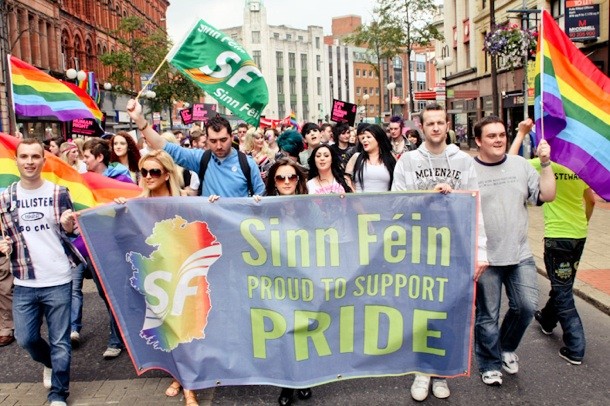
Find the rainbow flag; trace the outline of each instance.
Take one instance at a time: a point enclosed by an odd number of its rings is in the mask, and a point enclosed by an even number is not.
[[[76,211],[96,206],[103,203],[112,202],[114,198],[119,197],[133,198],[139,195],[142,191],[137,185],[119,181],[91,172],[81,174],[61,159],[45,151],[46,162],[43,168],[42,177],[50,181],[68,188]],[[20,140],[12,136],[0,133],[0,192],[20,178],[15,159],[16,148]]]
[[[581,52],[573,44],[547,11],[543,11],[542,22],[540,27],[536,58],[535,99],[535,109],[536,131],[538,139],[543,138],[551,145],[551,159],[571,169],[599,195],[606,200],[610,200],[610,80]]]
[[[64,121],[70,121],[75,119],[92,118],[101,121],[103,116],[101,111],[85,90],[80,89],[78,93],[74,90],[78,86],[70,86],[66,83],[54,78],[17,58],[8,54],[10,69],[10,77],[13,99],[14,111],[17,116]]]

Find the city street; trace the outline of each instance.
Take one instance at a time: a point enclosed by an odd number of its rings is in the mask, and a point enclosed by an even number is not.
[[[577,302],[587,334],[587,354],[582,366],[572,366],[556,355],[561,345],[559,330],[549,337],[542,334],[535,322],[530,326],[518,352],[521,371],[515,376],[504,375],[504,384],[500,387],[487,387],[480,380],[474,362],[471,377],[453,379],[449,383],[452,394],[448,401],[437,400],[431,395],[426,404],[447,404],[468,405],[492,402],[496,405],[512,405],[516,404],[549,405],[565,404],[598,405],[607,404],[608,395],[607,382],[608,367],[606,363],[610,356],[610,317],[579,298]],[[138,378],[126,353],[111,361],[104,360],[101,355],[105,348],[108,329],[106,310],[91,281],[86,281],[85,310],[82,346],[73,352],[71,393],[69,405],[131,404],[182,404],[180,397],[165,398],[164,391],[170,380],[163,371],[150,371]],[[412,378],[408,376],[349,380],[315,388],[311,400],[296,402],[303,405],[396,405],[417,403],[410,398],[409,389]],[[0,405],[45,404],[46,392],[41,383],[42,367],[34,362],[15,344],[0,349]],[[266,386],[245,386],[241,387],[224,387],[198,392],[203,404],[228,405],[277,405],[278,388]],[[540,302],[546,300],[548,281],[539,275],[541,289]]]

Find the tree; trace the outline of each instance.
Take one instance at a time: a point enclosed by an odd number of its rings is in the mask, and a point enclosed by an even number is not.
[[[437,11],[438,7],[435,0],[378,0],[378,6],[376,10],[380,18],[381,25],[400,32],[400,36],[399,45],[407,55],[407,70],[409,85],[409,97],[410,103],[409,108],[410,112],[414,112],[413,79],[411,75],[411,54],[415,45],[424,46],[429,45],[434,40],[442,40],[443,36],[432,23],[433,18]]]
[[[117,85],[115,87],[135,96],[140,90],[141,86],[136,82],[136,78],[142,73],[153,73],[162,63],[170,48],[171,43],[167,36],[166,32],[158,28],[151,32],[146,29],[143,20],[135,16],[122,18],[117,29],[113,33],[121,47],[117,50],[101,55],[100,59],[103,65],[111,67],[112,71],[108,79]],[[181,100],[196,101],[203,96],[203,91],[189,80],[165,63],[154,77],[154,89],[156,96],[149,104],[152,111],[159,111],[168,106],[171,110],[173,100]]]
[[[353,34],[345,38],[346,42],[357,46],[366,48],[365,57],[365,62],[370,65],[377,76],[380,94],[382,94],[382,81],[381,62],[383,59],[390,60],[400,52],[400,44],[401,34],[400,30],[393,26],[388,27],[381,24],[376,18],[369,25],[360,25]],[[382,105],[380,96],[379,111],[379,117],[381,122],[381,117]]]

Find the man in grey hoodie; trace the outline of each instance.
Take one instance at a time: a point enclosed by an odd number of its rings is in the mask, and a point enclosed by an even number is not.
[[[446,112],[443,107],[435,103],[427,104],[421,114],[421,123],[424,136],[424,141],[417,150],[407,152],[402,154],[395,167],[391,191],[422,190],[434,190],[446,194],[455,189],[462,190],[479,190],[473,159],[454,144],[446,145],[446,137],[449,121]],[[479,223],[478,257],[475,273],[476,280],[487,267],[486,238],[481,211],[478,215]],[[418,401],[423,401],[428,395],[431,377],[424,375],[417,374],[411,388],[411,396]],[[450,392],[445,379],[432,377],[432,390],[435,397],[440,398],[449,398]]]

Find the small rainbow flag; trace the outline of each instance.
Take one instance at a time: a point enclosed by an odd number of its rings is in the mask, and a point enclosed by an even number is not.
[[[599,195],[606,200],[610,200],[610,80],[581,52],[573,44],[547,11],[543,11],[536,56],[535,106],[536,131],[538,139],[543,138],[551,145],[551,159],[571,169]]]
[[[68,188],[76,211],[77,210],[93,207],[103,203],[112,202],[114,198],[119,197],[131,198],[139,195],[142,191],[137,185],[119,181],[91,172],[81,174],[76,170],[59,158],[45,151],[46,162],[43,168],[42,177],[52,182]],[[15,160],[15,152],[20,139],[0,133],[0,192],[19,179],[19,174]]]
[[[101,122],[103,115],[100,109],[86,92],[76,86],[70,86],[65,83],[8,54],[10,69],[10,77],[15,115],[25,117],[35,117],[39,119],[50,119],[62,121],[70,121],[75,119],[92,118]],[[73,89],[79,89],[78,93]]]

